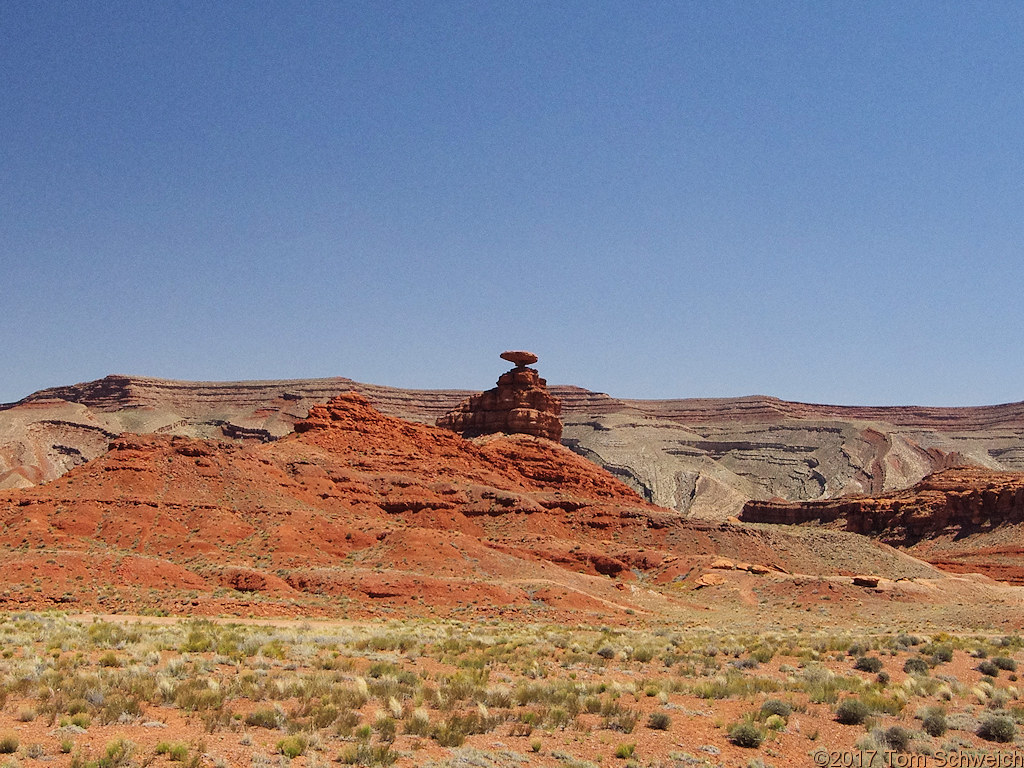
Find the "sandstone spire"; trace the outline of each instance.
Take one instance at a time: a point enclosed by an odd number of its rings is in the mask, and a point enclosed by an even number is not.
[[[449,413],[437,420],[437,426],[449,429],[468,437],[494,433],[524,433],[559,442],[563,428],[560,419],[561,403],[547,392],[545,379],[540,378],[536,370],[526,366],[537,361],[537,355],[527,351],[515,350],[501,353],[501,358],[515,364],[514,368],[501,375],[495,388],[469,398]]]

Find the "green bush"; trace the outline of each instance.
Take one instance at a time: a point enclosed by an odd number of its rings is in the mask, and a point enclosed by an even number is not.
[[[622,759],[627,759],[631,758],[635,750],[635,743],[625,743],[616,745],[615,753],[615,757]]]
[[[1017,663],[1011,658],[1004,656],[993,657],[992,662],[1000,669],[1013,672],[1017,670]]]
[[[276,710],[272,709],[260,709],[247,713],[244,719],[245,724],[249,726],[273,729],[279,727],[280,723],[279,716]]]
[[[188,755],[189,749],[187,744],[180,742],[169,743],[167,742],[160,742],[155,749],[156,754],[166,754],[171,761],[180,762],[184,762]]]
[[[925,713],[922,723],[923,730],[929,735],[935,737],[942,736],[946,731],[948,727],[944,711],[939,707],[928,709]]]
[[[870,710],[868,706],[858,699],[854,698],[846,698],[840,703],[835,712],[836,720],[842,724],[853,725],[858,725],[863,723],[870,714]]]
[[[763,703],[759,712],[759,719],[765,719],[773,714],[783,718],[788,718],[792,713],[792,707],[788,702],[778,699],[768,699]]]
[[[16,735],[8,733],[0,737],[0,754],[12,754],[16,752],[20,744],[20,740]]]
[[[1014,740],[1016,729],[1014,722],[1010,718],[1003,716],[991,716],[983,720],[979,726],[977,731],[977,735],[985,740],[1002,743],[1008,743]]]
[[[977,670],[983,674],[992,677],[997,677],[999,673],[999,668],[992,660],[984,660],[977,665]]]
[[[904,752],[906,751],[912,737],[910,732],[900,726],[896,725],[885,730],[882,735],[882,741],[891,749],[898,752]]]
[[[302,736],[297,735],[287,737],[277,742],[276,749],[291,760],[305,753],[308,746],[307,740]]]
[[[874,673],[880,672],[883,666],[881,659],[877,657],[861,656],[856,659],[854,666],[856,670]]]
[[[653,712],[649,718],[648,727],[655,730],[668,730],[671,725],[671,718],[667,713],[661,712]]]
[[[765,736],[764,732],[757,726],[753,722],[743,722],[737,723],[730,727],[728,732],[730,741],[737,746],[748,748],[755,748],[759,747]]]
[[[927,674],[930,668],[928,664],[924,659],[917,657],[911,657],[906,660],[903,667],[903,671],[908,674],[920,675]]]

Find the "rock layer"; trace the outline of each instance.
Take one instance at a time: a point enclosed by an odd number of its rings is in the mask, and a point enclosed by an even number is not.
[[[561,403],[548,393],[546,380],[540,377],[536,369],[526,367],[530,363],[536,362],[537,356],[527,351],[505,351],[500,357],[514,363],[516,367],[500,376],[495,388],[466,399],[458,407],[436,421],[437,426],[457,432],[467,438],[496,433],[533,435],[558,442],[562,437]]]
[[[528,435],[495,435],[469,441],[447,430],[385,416],[353,392],[314,406],[293,433],[272,442],[208,440],[163,434],[119,435],[105,454],[42,486],[0,492],[0,608],[74,604],[77,610],[137,611],[144,607],[194,613],[276,612],[307,615],[399,611],[421,616],[440,611],[522,612],[537,620],[580,615],[630,621],[636,611],[665,617],[690,610],[686,587],[721,556],[746,565],[738,578],[789,579],[788,574],[880,573],[888,577],[945,578],[926,564],[859,536],[837,531],[795,535],[726,524],[683,520],[678,513],[646,503],[612,475],[555,442]]]
[[[747,499],[810,500],[860,493],[874,496],[906,488],[937,469],[964,462],[997,470],[1024,470],[1024,403],[967,408],[849,407],[795,403],[768,397],[672,400],[625,400],[577,387],[552,385],[546,391],[561,403],[562,443],[613,473],[650,501],[692,517],[723,519],[738,513]],[[53,479],[104,452],[111,437],[124,432],[171,434],[248,443],[271,441],[286,435],[313,405],[347,389],[363,393],[382,413],[430,425],[473,393],[465,390],[405,390],[338,378],[235,382],[191,382],[111,375],[99,381],[44,390],[0,409],[0,487],[24,487]]]
[[[775,500],[746,502],[741,517],[744,522],[795,525],[817,524],[867,535],[900,547],[918,557],[948,570],[982,572],[994,579],[1024,584],[1024,473],[993,471],[975,467],[961,467],[943,470],[930,475],[909,489],[875,497],[864,496],[797,502]]]
[[[937,471],[909,489],[876,497],[855,497],[797,502],[774,501],[747,501],[740,516],[743,521],[779,524],[799,524],[813,521],[827,523],[840,521],[847,530],[861,534],[897,536],[906,539],[917,539],[953,528],[970,528],[1024,522],[1024,473],[995,472],[980,468],[960,467]]]

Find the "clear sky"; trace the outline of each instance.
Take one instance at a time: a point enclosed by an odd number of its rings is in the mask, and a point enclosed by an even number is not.
[[[118,373],[201,380],[335,376],[405,387],[487,389],[506,365],[496,356],[507,347],[531,349],[547,379],[629,397],[772,395],[793,400],[851,404],[971,405],[1024,400],[1024,4],[1017,2],[487,2],[58,2],[3,0],[0,11],[0,403],[39,389]]]

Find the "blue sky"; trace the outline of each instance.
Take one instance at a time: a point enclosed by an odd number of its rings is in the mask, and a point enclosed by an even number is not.
[[[532,349],[546,378],[628,397],[771,395],[802,401],[854,404],[968,405],[1024,400],[1024,128],[1024,6],[1018,3],[900,2],[447,3],[443,2],[0,2],[0,349],[0,403],[36,390],[117,373],[204,380],[341,376],[394,386],[487,388],[505,366],[496,355],[507,347]]]

